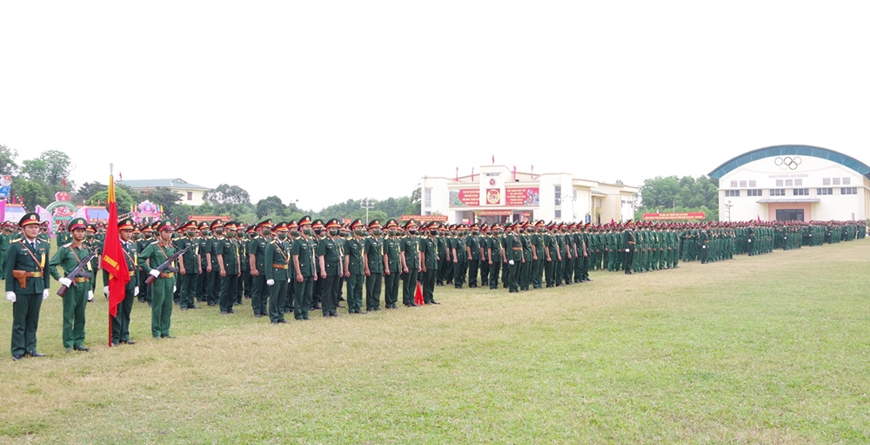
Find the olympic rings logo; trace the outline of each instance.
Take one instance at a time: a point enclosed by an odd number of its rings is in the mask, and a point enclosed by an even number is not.
[[[799,157],[793,157],[795,158],[789,156],[785,157],[779,157],[775,158],[774,162],[776,166],[780,167],[781,170],[795,170],[802,163],[802,159]]]

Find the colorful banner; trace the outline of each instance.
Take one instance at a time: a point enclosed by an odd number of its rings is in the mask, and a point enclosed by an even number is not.
[[[706,217],[704,212],[690,212],[686,213],[643,213],[643,219],[646,220],[656,221],[657,220],[704,220]]]
[[[462,189],[460,190],[453,190],[449,191],[449,207],[475,207],[480,205],[480,189]]]
[[[401,221],[408,221],[412,219],[418,222],[447,222],[448,219],[446,215],[401,215]]]
[[[506,188],[505,192],[506,196],[506,205],[510,207],[516,206],[529,207],[535,207],[539,206],[539,188],[535,187],[533,188]]]

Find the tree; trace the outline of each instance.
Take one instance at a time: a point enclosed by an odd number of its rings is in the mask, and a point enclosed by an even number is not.
[[[23,166],[20,173],[28,178],[29,180],[42,182],[55,189],[59,189],[64,181],[70,176],[73,167],[70,158],[64,152],[56,150],[49,150],[41,154],[38,158],[23,161]]]
[[[236,185],[221,184],[217,187],[204,193],[204,200],[216,204],[235,204],[250,203],[250,197],[247,191]]]
[[[95,194],[102,191],[106,191],[108,188],[108,186],[97,182],[85,182],[78,190],[73,198],[73,203],[79,203],[83,202]]]
[[[18,166],[15,160],[18,155],[17,150],[11,149],[4,145],[0,145],[0,175],[16,175],[18,168]]]
[[[26,207],[31,210],[35,209],[36,204],[43,207],[48,206],[54,199],[53,192],[47,184],[38,181],[34,181],[24,178],[18,178],[13,183],[13,193],[21,197]]]
[[[118,212],[120,214],[128,212],[136,203],[127,191],[116,187],[115,194]],[[86,200],[86,204],[94,206],[105,206],[108,210],[108,190],[96,193]]]
[[[256,214],[258,218],[263,218],[268,215],[282,217],[285,215],[284,211],[285,207],[281,199],[276,196],[270,196],[259,201],[256,206]]]
[[[172,191],[166,187],[156,187],[150,190],[150,194],[148,195],[148,199],[151,203],[159,205],[163,207],[164,211],[168,211],[173,206],[181,203],[181,194]]]

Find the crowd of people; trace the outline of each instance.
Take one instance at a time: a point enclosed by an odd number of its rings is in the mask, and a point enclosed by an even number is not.
[[[129,333],[130,314],[135,300],[151,305],[152,337],[169,339],[173,304],[183,311],[218,305],[221,315],[231,315],[248,298],[255,318],[268,317],[272,324],[286,323],[289,317],[305,322],[318,309],[324,317],[338,317],[338,308],[346,308],[349,315],[384,309],[397,309],[400,292],[404,307],[439,304],[434,297],[436,286],[507,288],[510,293],[589,282],[589,271],[623,271],[627,274],[675,268],[682,261],[716,262],[741,254],[752,255],[866,238],[866,224],[862,221],[659,223],[641,221],[600,225],[536,221],[499,224],[453,224],[381,221],[342,223],[335,219],[324,221],[306,216],[298,221],[276,222],[265,220],[250,226],[233,221],[187,222],[176,227],[167,220],[137,225],[128,217],[118,222],[118,232],[131,277],[113,323],[112,344],[135,344]],[[44,356],[35,349],[40,305],[48,296],[51,276],[63,287],[63,341],[66,351],[89,351],[85,344],[85,305],[94,298],[105,229],[77,217],[56,232],[57,250],[52,256],[48,227],[35,213],[28,213],[17,224],[6,223],[0,239],[0,259],[5,265],[6,295],[13,304],[12,359]],[[103,292],[108,299],[108,273],[102,272]],[[86,264],[87,273],[74,273]]]

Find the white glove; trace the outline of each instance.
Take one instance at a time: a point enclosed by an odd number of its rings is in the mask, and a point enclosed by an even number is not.
[[[108,296],[109,294],[109,290],[108,286],[104,286],[104,289],[103,290],[105,295]]]
[[[514,265],[514,261],[513,260],[509,260],[509,265],[512,265],[510,266]]]
[[[72,285],[72,281],[70,279],[63,277],[61,277],[58,281],[60,284],[66,287],[70,287]]]
[[[701,247],[704,249],[705,249],[708,247],[705,245]]]
[[[753,241],[750,239],[747,241],[751,243]]]
[[[291,283],[292,281],[291,277],[290,279],[289,277],[287,280],[287,283]]]
[[[43,300],[44,300],[48,298],[49,296],[49,291],[48,289],[44,289],[43,292],[43,296],[42,294]]]
[[[176,286],[173,286],[173,291],[171,292],[175,293],[177,289]]]
[[[148,273],[152,276],[156,278],[158,278],[160,274],[160,273],[157,269],[153,269]]]
[[[625,249],[626,254],[627,253],[630,252],[630,249]]]
[[[273,286],[275,283],[276,282],[272,279],[268,279],[266,282],[267,285],[269,286]]]
[[[137,286],[135,286],[134,291],[134,295],[138,295],[139,293],[139,287]]]
[[[87,300],[89,301],[93,301],[94,295],[92,290],[90,290],[89,292],[88,290],[88,295]]]
[[[14,292],[10,291],[9,291],[7,292],[6,293],[6,297],[8,301],[12,303],[16,302],[16,295]]]

